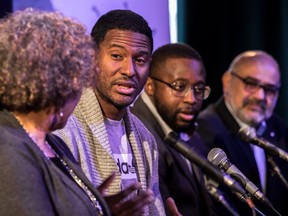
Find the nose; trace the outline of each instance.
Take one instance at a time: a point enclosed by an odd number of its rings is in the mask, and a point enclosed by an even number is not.
[[[135,74],[135,66],[134,62],[132,58],[126,58],[123,62],[121,73],[127,76],[128,77],[133,77]]]
[[[258,98],[259,99],[263,99],[261,100],[265,99],[266,93],[263,87],[259,86],[255,92],[254,93],[254,97]]]
[[[194,94],[194,92],[192,88],[189,88],[189,89],[184,98],[184,102],[185,102],[192,103],[190,104],[196,103],[197,100]]]

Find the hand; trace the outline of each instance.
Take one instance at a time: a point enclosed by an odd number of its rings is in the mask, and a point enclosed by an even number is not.
[[[115,177],[115,173],[112,173],[98,188],[98,189],[102,195],[103,195],[112,214],[112,215],[123,216],[127,216],[138,215],[142,213],[144,209],[144,207],[151,203],[154,199],[153,194],[154,193],[150,190],[145,191],[141,190],[142,185],[138,182],[135,183],[131,185],[124,190],[116,194],[108,196],[105,195],[105,191],[109,186],[114,179]],[[135,196],[134,194],[128,199],[126,198],[129,196],[133,193],[135,193],[136,190],[141,191],[136,194]]]
[[[166,201],[166,205],[169,211],[172,216],[182,216],[182,214],[180,214],[176,205],[173,199],[174,198],[169,197]]]
[[[103,181],[101,185],[97,187],[98,191],[104,196],[106,196],[106,193],[107,189],[112,182],[115,178],[116,175],[114,171],[110,176]]]

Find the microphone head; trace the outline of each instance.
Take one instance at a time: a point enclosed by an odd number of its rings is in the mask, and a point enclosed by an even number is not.
[[[247,126],[245,126],[241,128],[240,129],[238,133],[241,139],[246,142],[251,142],[251,140],[253,140],[256,136],[256,132],[254,128]]]
[[[225,152],[220,148],[213,148],[208,154],[207,159],[213,164],[217,166],[218,166],[224,162],[227,158],[227,156]]]

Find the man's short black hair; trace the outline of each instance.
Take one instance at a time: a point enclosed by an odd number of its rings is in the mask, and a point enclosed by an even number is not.
[[[91,35],[98,48],[100,44],[104,40],[105,36],[109,30],[117,29],[122,30],[126,30],[139,33],[146,35],[149,39],[150,40],[151,52],[153,51],[153,40],[152,31],[147,22],[143,17],[136,13],[130,10],[123,10],[120,9],[116,10],[112,10],[101,16],[95,24],[92,30]]]

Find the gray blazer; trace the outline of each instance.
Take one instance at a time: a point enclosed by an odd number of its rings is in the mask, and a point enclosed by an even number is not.
[[[5,111],[0,111],[0,208],[0,215],[18,216],[19,215],[36,216],[43,215],[80,216],[97,215],[97,214],[88,197],[72,178],[68,176],[63,172],[50,160],[46,158],[41,150],[33,142],[11,113]],[[75,160],[66,145],[59,138],[54,135],[48,135],[47,139],[51,145],[59,155],[88,187],[97,198],[101,205],[105,215],[110,215],[107,207],[104,201],[96,190],[85,176],[80,167]]]

